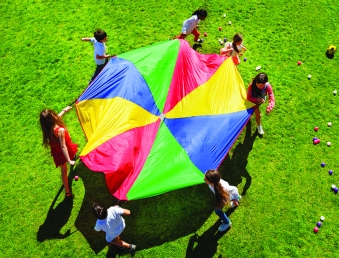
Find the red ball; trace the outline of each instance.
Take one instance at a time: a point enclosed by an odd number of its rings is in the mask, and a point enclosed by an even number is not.
[[[317,132],[319,129],[318,127],[315,127],[314,130],[315,131]]]
[[[219,27],[219,31],[223,30],[222,29],[222,27]]]
[[[301,65],[303,63],[300,61],[298,61],[298,65]]]
[[[316,233],[318,233],[319,229],[316,227],[314,227],[313,231]]]
[[[206,36],[208,35],[206,31],[204,34],[205,37],[208,37]]]

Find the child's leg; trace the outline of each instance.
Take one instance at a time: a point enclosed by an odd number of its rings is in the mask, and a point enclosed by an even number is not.
[[[230,221],[226,214],[220,209],[216,210],[215,209],[215,213],[220,217],[224,224],[229,224]]]
[[[70,191],[68,183],[68,177],[67,172],[68,174],[68,168],[66,163],[62,164],[64,165],[60,165],[61,170],[61,174],[63,185],[65,189],[66,194],[67,193],[70,193]]]
[[[106,63],[101,65],[97,65],[96,69],[91,79],[92,82],[96,77],[102,70],[105,66],[106,64]]]
[[[194,35],[194,41],[197,41],[198,40],[200,35],[199,31],[195,28],[194,28],[192,32],[190,33]]]
[[[112,242],[111,240],[111,244],[113,244],[117,246],[127,248],[127,249],[130,248],[130,244],[127,243],[121,240],[120,236],[116,237]]]
[[[188,36],[185,34],[181,34],[183,33],[179,34],[179,35],[174,37],[173,39],[184,39]]]
[[[232,59],[235,65],[241,64],[240,63],[240,59],[238,55],[237,55],[233,57],[232,58]]]
[[[261,122],[260,119],[261,121],[261,116],[259,106],[255,109],[255,118],[258,126],[260,126]]]

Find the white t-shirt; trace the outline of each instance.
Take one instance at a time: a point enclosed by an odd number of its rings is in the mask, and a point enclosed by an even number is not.
[[[98,219],[94,228],[97,231],[101,231],[101,230],[106,232],[106,241],[109,242],[113,241],[116,237],[120,235],[125,227],[125,222],[121,215],[123,214],[123,209],[119,207],[113,207],[113,206],[108,209],[107,210],[107,218],[103,220]]]
[[[98,41],[94,38],[90,38],[90,40],[93,44],[94,48],[94,59],[97,65],[100,65],[105,64],[105,59],[97,59],[96,57],[97,53],[99,56],[104,56],[106,53],[106,48],[105,43],[100,42]]]
[[[220,182],[222,186],[230,195],[231,200],[236,199],[237,199],[237,198],[239,194],[238,190],[236,186],[230,186],[228,182],[227,182],[222,179],[220,179]],[[215,194],[214,187],[213,187],[210,185],[208,185],[212,192]]]
[[[198,24],[200,20],[199,20],[197,15],[193,15],[193,16],[183,22],[182,31],[183,34],[187,34],[187,35],[191,33]]]
[[[226,42],[225,44],[225,48],[228,49],[232,49],[230,48],[234,49],[233,48],[232,42]],[[233,56],[231,57],[237,56],[238,53],[236,51],[232,50],[229,54],[229,56]],[[237,45],[238,50],[241,51],[243,48],[243,43],[239,44],[241,45]]]

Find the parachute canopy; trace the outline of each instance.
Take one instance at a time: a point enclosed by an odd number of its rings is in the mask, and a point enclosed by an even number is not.
[[[205,171],[218,168],[244,126],[254,111],[254,104],[246,100],[246,91],[241,76],[230,58],[226,59],[216,54],[200,54],[193,50],[185,40],[170,40],[122,54],[112,59],[79,98],[76,104],[79,119],[88,141],[79,157],[90,170],[104,173],[108,189],[117,198],[121,200],[138,199],[158,195],[165,192],[202,183]]]

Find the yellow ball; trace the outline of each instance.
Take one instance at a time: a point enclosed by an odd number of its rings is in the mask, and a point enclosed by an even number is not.
[[[327,53],[330,54],[334,54],[336,52],[337,48],[336,46],[332,45],[330,45],[327,49]]]

